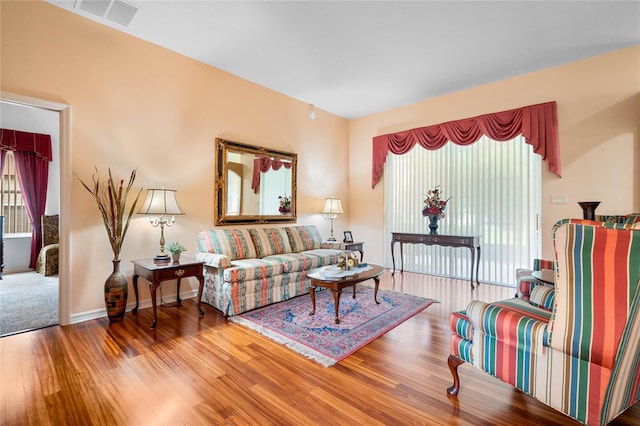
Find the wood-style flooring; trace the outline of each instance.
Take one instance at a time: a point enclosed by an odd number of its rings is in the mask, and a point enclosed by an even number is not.
[[[109,325],[106,318],[63,327],[59,326],[0,338],[0,424],[5,425],[255,425],[260,424],[301,425],[577,425],[574,421],[530,397],[468,365],[460,365],[461,391],[457,398],[448,397],[445,390],[452,382],[446,360],[449,353],[449,312],[464,308],[472,298],[491,301],[512,297],[514,289],[483,284],[471,291],[469,282],[408,273],[392,278],[387,270],[381,280],[381,288],[405,292],[435,299],[439,301],[336,365],[326,368],[252,331],[230,322],[206,305],[204,318],[198,318],[195,299],[184,300],[182,308],[167,306],[158,309],[158,327],[150,330],[151,309],[144,309],[136,314],[127,313],[123,323]],[[640,425],[640,404],[636,404],[612,423],[618,425]]]

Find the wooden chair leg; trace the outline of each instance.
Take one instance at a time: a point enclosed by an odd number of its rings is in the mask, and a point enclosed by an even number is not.
[[[453,377],[453,385],[447,389],[448,395],[453,396],[457,396],[460,386],[458,371],[458,366],[464,362],[462,359],[454,355],[449,355],[448,360],[448,365],[450,370]]]

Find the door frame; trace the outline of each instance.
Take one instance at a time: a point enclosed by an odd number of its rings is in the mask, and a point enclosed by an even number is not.
[[[47,100],[29,97],[0,90],[0,100],[6,102],[58,112],[59,116],[60,156],[59,160],[60,168],[60,236],[59,259],[59,325],[70,325],[70,295],[71,289],[69,277],[70,269],[70,258],[69,254],[70,242],[70,216],[71,210],[70,205],[71,181],[72,177],[71,170],[71,130],[70,126],[71,120],[71,109],[70,105],[55,102]]]

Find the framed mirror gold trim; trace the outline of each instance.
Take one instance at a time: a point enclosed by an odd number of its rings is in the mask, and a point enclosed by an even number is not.
[[[287,223],[296,221],[297,163],[297,154],[255,146],[216,137],[216,165],[214,205],[214,225],[269,223]]]

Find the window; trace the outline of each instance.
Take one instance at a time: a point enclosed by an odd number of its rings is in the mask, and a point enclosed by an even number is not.
[[[32,228],[30,221],[22,196],[21,190],[16,171],[16,167],[12,151],[7,151],[6,155],[4,168],[0,182],[0,191],[2,198],[2,202],[0,206],[0,215],[5,215],[4,228],[4,234],[21,234],[26,233],[31,234]]]
[[[515,268],[530,266],[532,259],[539,256],[538,220],[541,207],[541,158],[520,136],[510,141],[498,142],[483,136],[478,142],[465,146],[449,143],[439,150],[430,151],[417,146],[408,154],[388,156],[384,176],[385,198],[385,234],[389,244],[391,232],[428,233],[428,218],[423,217],[421,212],[426,192],[439,184],[443,199],[451,198],[437,232],[442,234],[481,235],[480,281],[504,285],[515,285]],[[469,280],[470,256],[466,249],[408,244],[404,246],[404,270],[408,271]],[[391,253],[387,250],[385,254],[389,266]]]

